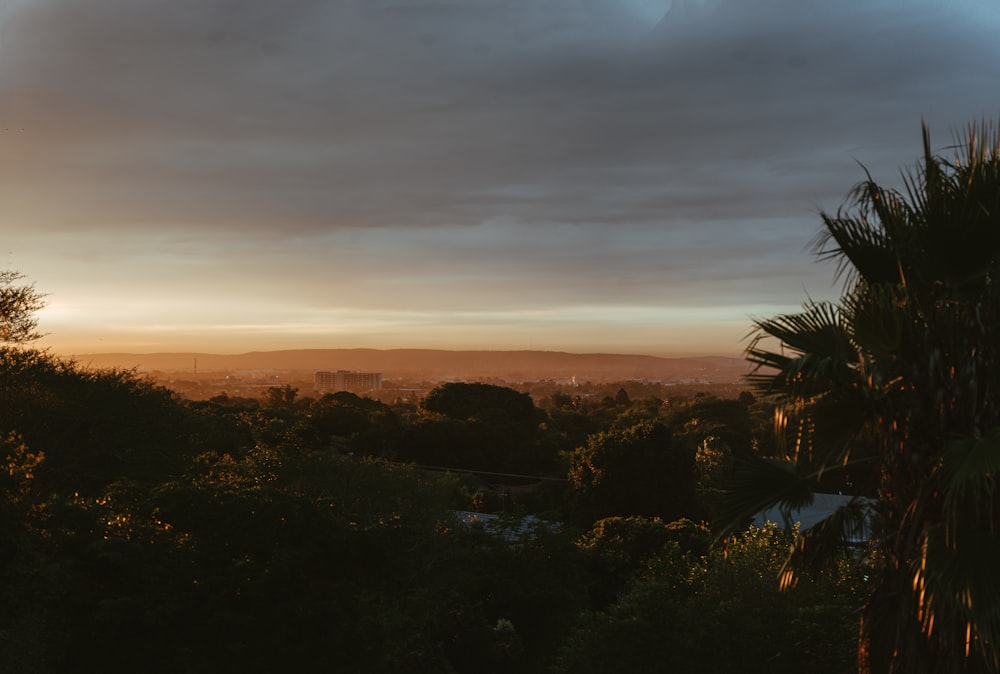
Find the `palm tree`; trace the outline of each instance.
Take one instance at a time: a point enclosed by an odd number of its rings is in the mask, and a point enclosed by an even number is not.
[[[758,320],[746,357],[754,366],[753,385],[778,403],[776,423],[782,455],[747,464],[733,490],[732,516],[775,505],[787,510],[809,502],[815,484],[837,469],[865,470],[874,507],[871,559],[876,560],[871,593],[863,612],[859,642],[860,672],[1000,672],[1000,426],[1000,135],[993,124],[982,123],[958,139],[952,161],[931,153],[928,129],[923,127],[923,159],[904,176],[903,190],[884,189],[867,176],[836,215],[822,214],[824,228],[815,246],[818,258],[835,260],[845,287],[839,303],[808,302],[799,313]],[[801,537],[782,582],[795,583],[797,562],[827,554],[842,528],[857,522],[858,508],[847,508]]]

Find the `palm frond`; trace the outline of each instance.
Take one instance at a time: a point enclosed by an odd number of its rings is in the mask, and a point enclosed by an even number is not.
[[[850,337],[845,333],[838,306],[825,302],[813,302],[805,305],[800,313],[780,315],[774,318],[754,320],[758,335],[751,347],[763,336],[769,336],[777,339],[796,353],[817,354],[848,361],[853,355]]]
[[[859,278],[871,283],[895,282],[899,280],[899,264],[883,231],[864,216],[849,216],[841,209],[833,216],[820,214],[826,228],[815,241],[814,250],[819,260],[834,260],[837,264],[836,278],[850,282]]]
[[[844,558],[855,548],[865,546],[870,537],[871,527],[870,523],[873,516],[873,505],[870,499],[855,497],[832,512],[828,517],[801,533],[780,575],[782,589],[794,586],[798,579],[797,570],[803,568],[815,570],[824,567],[832,561]]]
[[[775,506],[784,509],[794,510],[807,506],[812,503],[813,493],[809,478],[800,474],[794,462],[771,458],[752,457],[737,463],[736,468],[725,490],[726,502],[718,519],[720,525],[718,529],[724,535],[742,527],[756,514]]]
[[[981,530],[973,522],[962,521],[956,528],[939,525],[929,528],[924,536],[922,549],[914,571],[914,584],[919,619],[927,638],[953,644],[962,635],[948,634],[964,628],[967,632],[967,654],[974,650],[995,668],[1000,667],[1000,575],[996,572],[1000,551],[1000,539]]]
[[[907,307],[907,297],[905,292],[900,286],[893,284],[869,284],[858,288],[852,293],[845,296],[842,301],[843,311],[850,322],[850,329],[855,343],[862,352],[871,354],[883,363],[892,363],[900,348],[905,326],[910,319]]]
[[[1000,502],[996,501],[997,479],[1000,475],[1000,427],[990,430],[978,438],[959,439],[950,443],[943,463],[942,472],[945,478],[943,511],[949,516],[949,525],[958,526],[959,520],[971,517],[988,519],[984,523],[989,529],[989,534],[995,536],[1000,534],[1000,521],[991,520]]]
[[[869,175],[869,180],[858,186],[856,206],[865,218],[873,218],[877,220],[879,228],[883,235],[886,247],[892,252],[897,266],[909,248],[909,244],[913,241],[914,230],[913,225],[919,218],[920,209],[914,204],[919,197],[908,191],[905,195],[896,190],[885,188],[872,181]],[[908,184],[904,174],[904,185]],[[873,278],[866,281],[875,282]]]
[[[810,446],[810,458],[819,478],[826,471],[844,465],[852,459],[852,454],[865,434],[871,412],[869,398],[857,387],[838,387],[823,395],[818,396],[802,407],[798,415],[809,420],[810,436],[807,440]]]
[[[956,138],[954,161],[933,154],[927,129],[923,128],[924,154],[922,163],[917,173],[904,176],[906,188],[920,215],[912,230],[921,236],[909,250],[906,257],[916,259],[909,265],[910,271],[923,273],[922,284],[940,283],[975,288],[983,283],[990,265],[1000,254],[1000,167],[1000,142],[994,125],[983,122],[980,126],[970,125],[964,139]]]
[[[847,384],[854,378],[853,369],[859,359],[849,331],[836,308],[824,303],[807,304],[801,313],[783,315],[770,319],[756,321],[756,332],[746,352],[746,358],[754,365],[749,382],[761,393],[791,400],[806,401],[833,388]],[[774,340],[781,344],[782,353],[768,348]]]

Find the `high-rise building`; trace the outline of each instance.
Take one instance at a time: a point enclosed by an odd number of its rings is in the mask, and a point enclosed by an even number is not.
[[[365,393],[380,390],[382,386],[382,374],[373,372],[356,372],[344,370],[336,371],[316,371],[314,388],[321,394],[343,391],[358,393]]]

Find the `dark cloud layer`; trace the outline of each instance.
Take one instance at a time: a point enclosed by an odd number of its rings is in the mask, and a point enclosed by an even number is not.
[[[207,260],[196,280],[243,278],[242,270],[271,258],[282,286],[321,310],[324,293],[302,283],[294,270],[313,270],[328,284],[352,283],[359,307],[558,309],[591,303],[718,307],[785,305],[821,277],[828,291],[829,270],[813,270],[805,248],[816,230],[816,210],[836,208],[865,165],[886,182],[917,155],[920,119],[928,120],[942,148],[955,127],[1000,112],[999,10],[985,0],[957,1],[621,0],[351,0],[280,3],[257,1],[35,0],[10,4],[0,18],[0,118],[9,131],[0,140],[0,199],[10,207],[0,226],[30,228],[13,235],[20,256],[71,256],[85,235],[114,260],[135,254],[117,240],[161,242],[165,232],[176,237],[148,273],[169,275],[183,259]]]

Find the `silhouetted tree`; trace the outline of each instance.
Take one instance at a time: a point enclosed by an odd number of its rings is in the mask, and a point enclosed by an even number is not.
[[[659,421],[646,421],[627,429],[616,429],[590,436],[586,445],[574,451],[570,459],[569,478],[575,490],[577,513],[586,522],[613,516],[655,516],[669,521],[692,515],[695,508],[695,474],[694,447],[676,442],[670,429]]]
[[[168,390],[127,371],[81,369],[73,363],[33,349],[0,347],[0,381],[3,385],[3,431],[15,431],[33,451],[42,452],[47,459],[37,468],[35,486],[39,489],[53,489],[62,493],[91,493],[118,478],[153,479],[166,472],[181,471],[199,450],[197,439],[191,436],[193,414]]]
[[[40,338],[41,334],[37,332],[37,319],[34,314],[45,306],[44,296],[35,289],[34,284],[23,284],[24,275],[12,271],[0,271],[0,343],[13,344],[23,344]]]
[[[770,503],[792,506],[807,503],[820,474],[863,462],[876,485],[874,560],[879,560],[861,630],[861,672],[995,672],[1000,670],[1000,577],[995,571],[1000,554],[1000,501],[994,495],[1000,460],[1000,246],[1000,137],[995,126],[971,127],[953,159],[933,155],[925,126],[922,163],[905,176],[905,193],[883,188],[869,179],[855,188],[849,207],[823,217],[825,229],[816,249],[820,258],[836,260],[847,281],[839,304],[808,302],[801,313],[757,321],[758,336],[746,353],[757,366],[757,390],[777,402],[783,453],[777,460],[750,463],[733,511],[748,513]],[[835,549],[856,511],[843,510],[799,540],[798,556],[816,557]]]
[[[507,387],[489,384],[453,382],[441,385],[431,390],[421,402],[421,406],[426,410],[442,414],[453,419],[465,421],[488,416],[494,419],[502,417],[524,434],[531,435],[537,427],[537,418],[534,403],[529,395]]]
[[[557,444],[545,440],[539,433],[540,420],[544,418],[544,413],[536,409],[530,396],[507,387],[475,383],[448,383],[431,390],[421,403],[423,409],[441,416],[427,416],[406,427],[398,455],[405,460],[456,468],[531,474],[549,470],[554,463]]]

